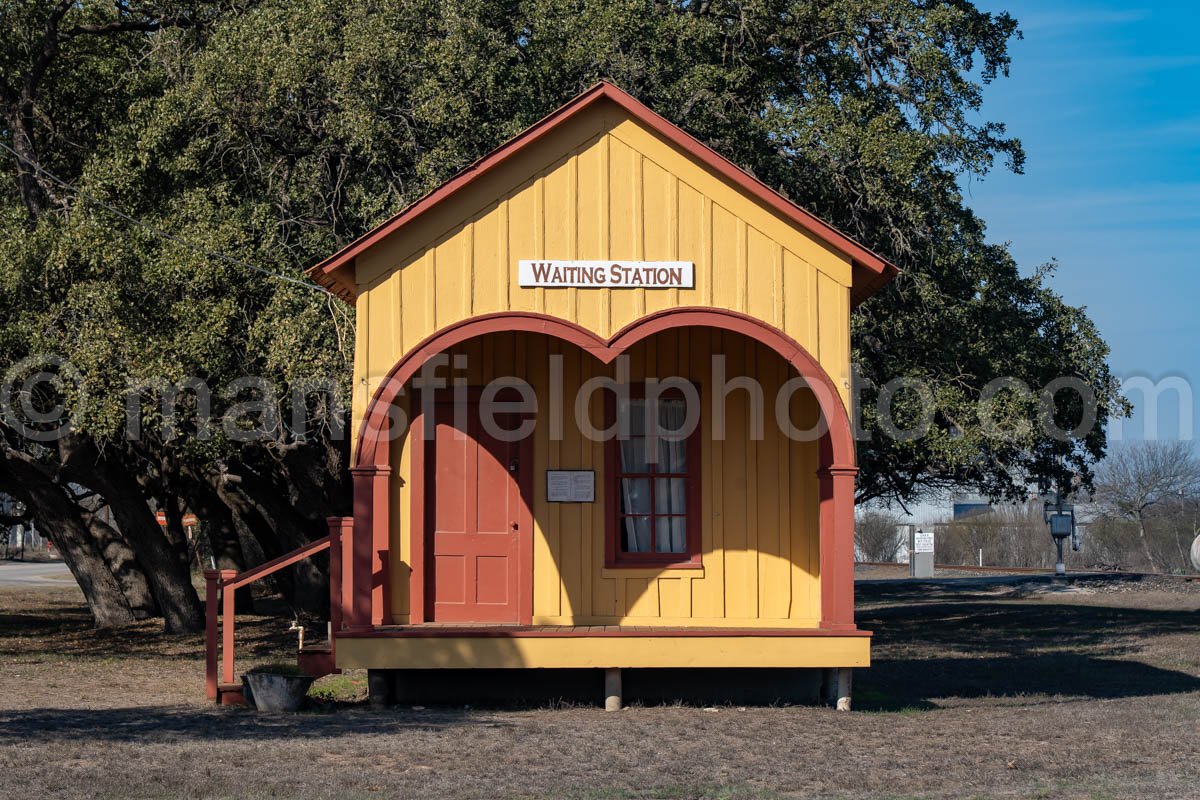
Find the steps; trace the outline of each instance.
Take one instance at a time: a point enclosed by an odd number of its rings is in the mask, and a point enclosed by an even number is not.
[[[247,705],[243,692],[243,687],[241,683],[235,684],[218,684],[217,691],[217,704],[227,706],[243,706]]]
[[[308,646],[297,652],[297,664],[307,674],[314,678],[318,678],[333,674],[340,674],[341,670],[336,667],[332,648],[327,644],[324,645]]]

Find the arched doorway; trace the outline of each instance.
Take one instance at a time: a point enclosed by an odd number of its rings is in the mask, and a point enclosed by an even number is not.
[[[381,623],[385,617],[379,553],[387,551],[390,526],[391,435],[392,409],[404,387],[431,358],[472,339],[496,332],[523,332],[543,334],[577,346],[605,365],[649,338],[671,329],[708,328],[740,334],[775,352],[795,370],[816,398],[823,427],[819,441],[819,500],[820,628],[835,631],[853,630],[853,502],[855,467],[853,436],[844,405],[830,377],[811,354],[786,335],[762,321],[734,312],[705,308],[680,308],[647,315],[607,340],[579,326],[554,317],[526,312],[495,314],[468,319],[439,331],[411,350],[386,376],[366,409],[355,452],[354,479],[354,541],[351,574],[353,602],[347,619],[350,626],[361,630]]]

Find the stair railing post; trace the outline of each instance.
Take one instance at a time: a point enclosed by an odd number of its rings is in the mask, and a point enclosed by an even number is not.
[[[340,604],[343,626],[348,627],[354,595],[353,579],[354,532],[353,517],[343,518],[341,538],[341,550],[342,580],[340,590]]]
[[[206,582],[205,614],[206,618],[205,637],[205,685],[206,695],[209,700],[216,700],[218,696],[218,673],[217,669],[218,653],[218,628],[217,615],[219,571],[213,570],[205,570],[203,574]]]
[[[219,574],[222,599],[221,624],[222,629],[221,642],[222,682],[226,684],[234,684],[234,650],[235,590],[230,589],[228,585],[238,574],[235,570],[221,570]]]
[[[329,517],[327,521],[330,538],[329,559],[330,569],[329,573],[330,583],[330,613],[331,633],[330,646],[333,647],[333,637],[342,630],[344,616],[343,599],[344,595],[343,582],[346,577],[346,565],[344,559],[344,540],[349,538],[353,523],[353,517]]]

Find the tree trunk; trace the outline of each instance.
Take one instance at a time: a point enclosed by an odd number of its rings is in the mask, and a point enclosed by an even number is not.
[[[1150,566],[1151,572],[1158,572],[1159,569],[1151,548],[1143,516],[1139,513],[1135,517],[1139,532],[1140,539],[1144,554]]]
[[[243,528],[259,543],[265,557],[269,560],[285,554],[291,549],[277,538],[273,529],[255,506],[237,490],[225,485],[217,485],[216,491],[222,502],[230,512],[236,524],[240,522]],[[297,567],[292,567],[275,572],[270,577],[276,590],[292,610],[305,605],[298,602],[298,596],[302,593],[301,585],[297,578]]]
[[[45,191],[38,180],[33,164],[39,162],[33,135],[34,125],[34,103],[30,100],[22,100],[8,120],[12,130],[12,147],[20,157],[15,160],[17,188],[30,220],[36,220],[46,209],[48,205]]]
[[[137,619],[145,619],[161,615],[147,579],[133,551],[118,530],[101,518],[100,513],[84,514],[89,529],[111,571],[115,576]]]
[[[298,513],[288,502],[285,493],[266,482],[250,469],[245,469],[236,487],[223,487],[223,497],[240,497],[243,519],[249,524],[254,516],[269,527],[274,540],[286,553],[326,534],[323,520],[316,524]],[[318,557],[299,562],[293,570],[296,590],[293,600],[299,607],[315,613],[323,613],[328,607],[328,569],[326,559]],[[250,528],[262,542],[265,532],[260,525],[250,524]]]
[[[190,572],[192,565],[189,543],[186,531],[183,525],[183,511],[181,507],[179,498],[173,494],[167,494],[161,504],[166,520],[166,526],[162,527],[172,551],[182,568]]]
[[[163,615],[166,632],[171,633],[199,632],[204,629],[204,612],[198,596],[191,582],[190,571],[181,565],[155,518],[138,483],[124,467],[99,457],[94,446],[75,437],[59,442],[63,465],[75,479],[103,495],[114,515],[117,525],[134,551],[145,572],[156,601]]]
[[[78,508],[62,487],[54,483],[33,464],[16,457],[9,457],[0,462],[0,477],[31,512],[38,527],[55,545],[83,593],[98,629],[128,625],[134,621],[134,613],[122,589],[78,513]]]
[[[196,481],[185,489],[188,504],[199,518],[212,553],[216,569],[245,571],[249,565],[245,556],[240,537],[231,511],[207,484]],[[235,591],[235,612],[241,614],[254,614],[252,589],[249,585]]]

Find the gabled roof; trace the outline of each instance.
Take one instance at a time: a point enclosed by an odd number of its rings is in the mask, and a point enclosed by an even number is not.
[[[889,282],[899,271],[897,267],[769,187],[644,105],[628,93],[606,81],[601,81],[522,132],[372,230],[306,271],[310,278],[351,303],[357,294],[353,263],[358,255],[470,186],[483,176],[521,151],[553,133],[560,125],[603,100],[615,103],[637,121],[652,130],[749,195],[846,256],[852,263],[852,303],[863,302]]]

